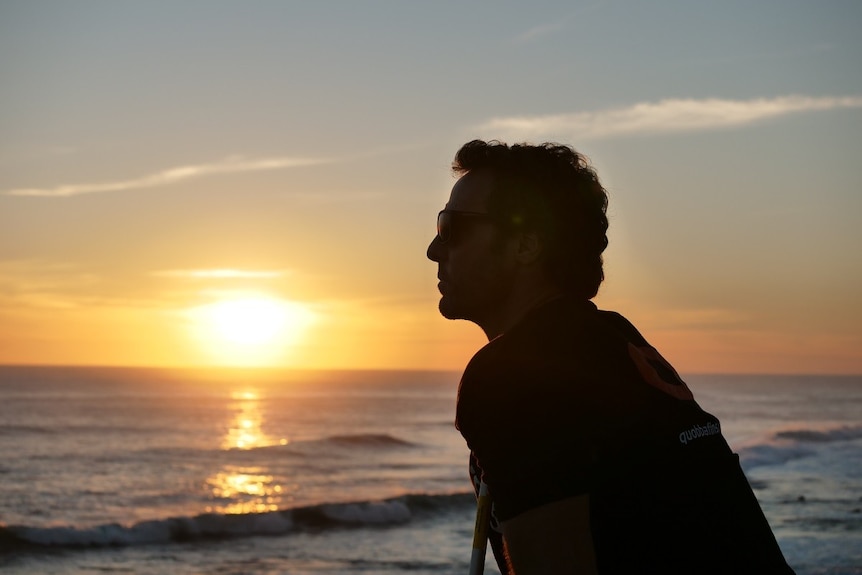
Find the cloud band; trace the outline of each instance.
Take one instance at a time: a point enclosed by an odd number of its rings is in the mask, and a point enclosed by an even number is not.
[[[98,183],[63,185],[51,188],[31,188],[15,189],[4,192],[8,195],[18,196],[65,197],[92,193],[121,191],[162,186],[182,181],[211,175],[291,168],[327,163],[322,159],[286,157],[288,158],[273,158],[253,159],[231,158],[215,163],[184,166],[172,168],[131,180]]]
[[[541,140],[563,137],[580,141],[586,139],[599,139],[632,135],[701,131],[746,125],[767,119],[795,113],[848,108],[862,108],[862,97],[813,97],[793,95],[769,99],[733,100],[712,98],[708,99],[667,99],[656,102],[643,102],[628,107],[589,112],[548,115],[497,117],[479,126],[479,130],[501,140]]]

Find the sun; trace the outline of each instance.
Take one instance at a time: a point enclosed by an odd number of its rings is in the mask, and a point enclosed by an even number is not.
[[[307,329],[314,322],[314,314],[308,307],[298,303],[261,295],[245,295],[230,297],[193,309],[191,313],[194,336],[212,357],[213,363],[227,365],[277,365],[285,363],[293,347],[300,341]]]
[[[289,317],[289,310],[284,304],[274,300],[259,298],[242,299],[223,301],[212,304],[209,311],[211,321],[218,334],[227,341],[242,345],[258,345],[272,341],[283,334],[288,323]]]

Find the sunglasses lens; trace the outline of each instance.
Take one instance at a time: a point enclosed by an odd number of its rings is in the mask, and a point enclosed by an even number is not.
[[[442,243],[449,241],[451,234],[451,214],[444,212],[438,213],[437,224],[437,235]]]

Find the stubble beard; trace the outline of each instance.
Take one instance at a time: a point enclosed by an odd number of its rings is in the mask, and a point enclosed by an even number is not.
[[[494,315],[499,313],[504,308],[506,299],[507,293],[498,283],[493,290],[489,290],[475,298],[459,297],[455,290],[449,292],[442,295],[438,305],[439,311],[444,318],[451,320],[464,320],[472,322],[483,328],[491,321]]]
[[[456,320],[463,319],[470,320],[469,314],[465,313],[463,310],[459,310],[457,304],[451,296],[447,295],[442,295],[439,302],[438,307],[440,314],[445,318],[451,320]]]
[[[443,317],[450,320],[464,320],[476,322],[477,324],[483,314],[478,310],[476,305],[471,305],[463,300],[463,298],[458,298],[456,294],[443,294],[438,305],[438,309]]]

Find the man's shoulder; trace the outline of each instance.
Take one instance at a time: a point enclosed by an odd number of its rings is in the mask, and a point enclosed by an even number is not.
[[[630,361],[629,344],[641,345],[643,340],[633,326],[621,315],[615,312],[600,310],[590,301],[576,301],[560,298],[535,309],[512,329],[492,340],[475,353],[465,369],[462,381],[500,381],[530,379],[534,385],[574,378],[600,378],[610,370],[615,373]]]
[[[560,298],[535,309],[511,330],[487,344],[477,355],[497,361],[535,355],[548,359],[556,355],[571,361],[583,354],[584,359],[599,359],[623,353],[627,356],[627,348],[629,343],[639,346],[646,345],[646,341],[633,324],[618,312],[598,309],[591,301]]]
[[[608,334],[627,339],[644,339],[632,323],[618,311],[599,309],[591,300],[583,300],[564,296],[545,303],[535,308],[506,335],[506,340],[525,338],[540,339],[544,336],[555,336],[560,339],[570,339],[580,337],[595,337],[602,334]]]

